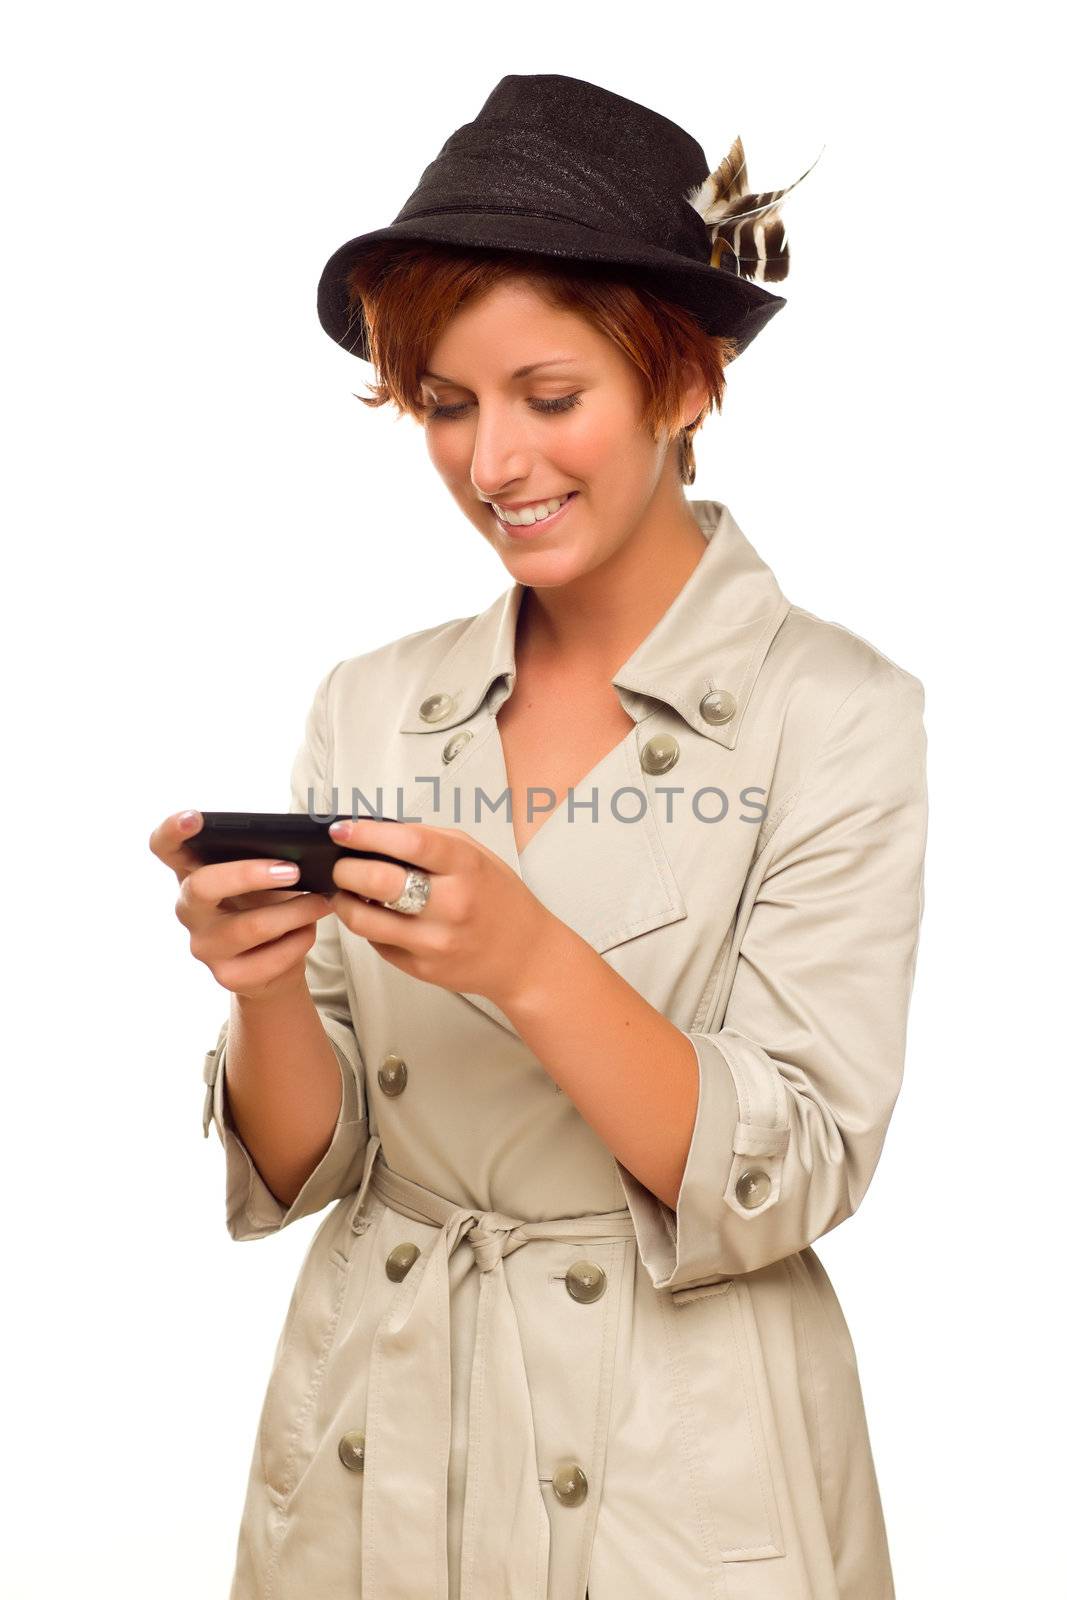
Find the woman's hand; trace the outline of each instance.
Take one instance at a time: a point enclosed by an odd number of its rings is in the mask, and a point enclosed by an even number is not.
[[[521,987],[535,951],[556,919],[502,859],[460,829],[368,819],[330,825],[331,836],[345,845],[398,857],[427,874],[432,888],[425,908],[415,916],[388,909],[381,902],[400,898],[408,869],[392,862],[343,858],[334,864],[333,875],[338,888],[331,901],[339,920],[353,933],[365,937],[382,958],[409,975],[450,990],[480,994],[502,1008]]]
[[[330,899],[322,895],[277,888],[293,880],[294,870],[289,863],[252,859],[202,865],[184,843],[204,825],[200,812],[187,812],[169,816],[154,829],[148,841],[151,851],[175,872],[180,888],[174,914],[189,932],[191,954],[206,965],[221,986],[245,1000],[272,997],[305,983],[305,957],[315,943],[317,920],[333,910]],[[272,874],[271,867],[286,867],[286,875]]]

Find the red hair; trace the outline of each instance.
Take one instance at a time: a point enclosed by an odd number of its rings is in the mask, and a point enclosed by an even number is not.
[[[737,352],[731,340],[705,332],[688,312],[657,294],[648,279],[613,264],[575,262],[516,251],[456,247],[423,242],[402,246],[387,242],[363,255],[345,276],[350,310],[362,304],[372,362],[379,376],[369,396],[356,396],[371,408],[390,403],[421,422],[427,409],[419,383],[435,342],[454,313],[500,283],[517,277],[529,281],[549,304],[579,315],[621,349],[638,371],[645,397],[640,422],[653,433],[683,429],[679,451],[681,481],[692,484],[696,472],[691,436],[713,407],[721,411],[725,387],[724,368]],[[689,370],[685,363],[694,363],[707,387],[708,399],[697,418],[682,418],[681,411]]]

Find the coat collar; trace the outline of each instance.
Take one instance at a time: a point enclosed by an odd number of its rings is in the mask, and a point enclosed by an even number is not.
[[[773,574],[743,534],[726,506],[717,500],[689,502],[707,541],[707,550],[670,607],[612,679],[622,703],[636,721],[655,709],[654,702],[670,705],[699,733],[733,750],[751,692],[770,644],[790,608]],[[400,730],[405,733],[438,733],[470,720],[497,679],[514,680],[516,624],[525,586],[516,582],[484,611],[472,619],[441,661],[417,684],[403,711]],[[709,722],[699,708],[710,690],[728,691],[737,708],[725,721]],[[430,721],[420,710],[433,696],[449,695],[452,702],[446,714]]]

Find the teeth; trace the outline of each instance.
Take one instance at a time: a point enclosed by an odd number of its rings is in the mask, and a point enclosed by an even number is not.
[[[492,502],[494,510],[501,519],[513,525],[528,526],[545,519],[559,509],[568,497],[554,498],[540,504],[525,507],[518,511],[508,511]]]

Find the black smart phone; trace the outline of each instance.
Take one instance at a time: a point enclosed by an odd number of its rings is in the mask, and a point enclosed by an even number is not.
[[[361,820],[361,815],[340,813],[321,820],[302,813],[277,813],[202,811],[203,826],[183,843],[204,864],[215,864],[248,858],[292,861],[300,867],[300,878],[284,888],[328,894],[336,889],[332,875],[333,864],[344,856],[393,862],[407,868],[412,864],[389,854],[350,847],[338,843],[329,835],[329,824],[336,820]],[[391,823],[398,819],[373,817]]]

